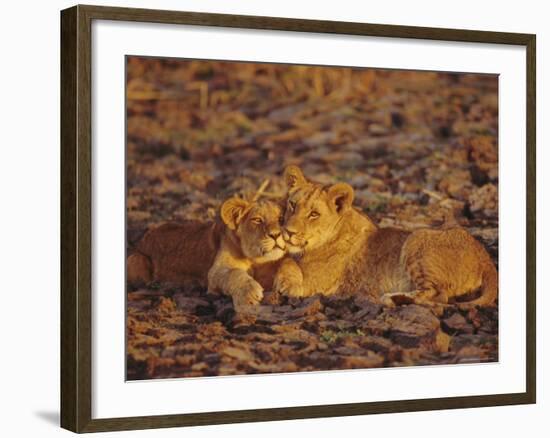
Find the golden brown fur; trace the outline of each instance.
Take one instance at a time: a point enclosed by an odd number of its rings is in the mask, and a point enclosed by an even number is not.
[[[164,224],[147,232],[127,260],[127,279],[129,284],[141,284],[156,281],[181,284],[192,282],[206,287],[213,292],[221,292],[232,296],[235,305],[256,304],[262,299],[264,288],[271,288],[274,274],[278,266],[277,261],[283,257],[285,245],[280,229],[281,207],[272,201],[259,201],[249,202],[234,196],[224,202],[220,211],[220,220],[214,223],[187,222],[180,224]]]
[[[261,201],[250,203],[238,198],[232,198],[224,203],[221,210],[221,217],[226,227],[217,255],[208,273],[208,287],[210,292],[221,292],[231,296],[236,308],[257,304],[262,300],[264,288],[271,289],[273,277],[278,267],[278,261],[285,255],[285,243],[282,236],[280,222],[282,211],[280,206],[273,202],[267,201]]]
[[[327,188],[306,180],[300,169],[290,165],[285,171],[285,177],[289,190],[283,233],[290,253],[295,260],[285,259],[276,275],[274,289],[284,294],[295,296],[306,296],[316,293],[328,294],[366,292],[381,297],[386,304],[392,304],[394,298],[405,298],[418,303],[447,303],[448,299],[481,289],[481,297],[460,306],[489,305],[496,300],[498,285],[496,269],[484,247],[465,230],[458,227],[441,230],[426,229],[409,232],[392,228],[379,228],[365,215],[352,207],[353,189],[348,184],[339,183]]]
[[[223,232],[223,226],[212,222],[206,223],[195,221],[188,221],[180,224],[170,223],[163,224],[146,232],[127,261],[127,280],[129,284],[145,284],[155,281],[178,284],[197,283],[205,288],[207,284],[207,273],[213,262],[220,244],[220,240]]]

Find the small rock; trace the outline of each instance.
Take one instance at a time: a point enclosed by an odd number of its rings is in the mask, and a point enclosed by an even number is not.
[[[281,303],[282,299],[281,295],[278,293],[271,291],[266,291],[263,298],[262,303],[269,305],[278,305]]]
[[[235,311],[233,306],[232,303],[227,303],[218,307],[217,308],[216,315],[216,319],[220,321],[224,324],[227,325],[231,323],[232,322],[235,315]]]
[[[301,307],[297,308],[289,313],[290,318],[297,318],[312,315],[322,310],[323,306],[319,297],[318,296],[314,296],[303,300]]]
[[[142,311],[147,309],[151,307],[151,300],[144,299],[142,300],[128,300],[127,304],[127,308],[129,309],[133,309]]]
[[[127,214],[127,220],[130,222],[137,222],[149,220],[151,217],[151,213],[147,211],[128,211]]]
[[[204,371],[209,369],[209,365],[207,363],[203,362],[199,362],[192,365],[191,368],[192,371]]]
[[[496,216],[498,213],[498,188],[493,184],[489,183],[473,191],[468,198],[470,210],[473,213],[481,212],[486,216]]]
[[[379,313],[382,307],[380,304],[376,303],[370,298],[366,296],[357,296],[354,300],[354,304],[360,309],[353,316],[354,321],[364,321],[376,317]]]
[[[406,120],[404,115],[402,113],[398,112],[392,112],[391,115],[391,121],[392,125],[396,128],[401,128],[404,124]]]
[[[343,368],[350,368],[354,369],[363,368],[377,368],[383,366],[384,362],[384,357],[374,352],[368,351],[367,354],[356,356],[348,356],[343,358]]]
[[[209,302],[201,298],[195,297],[190,297],[183,294],[178,293],[173,296],[173,298],[178,308],[182,310],[187,311],[191,313],[195,313],[198,307],[202,306],[203,307],[207,307],[211,304]]]
[[[368,322],[365,326],[374,330],[374,334],[378,334],[383,335],[387,332],[390,339],[405,348],[416,348],[422,346],[429,349],[436,347],[437,336],[440,329],[440,323],[438,318],[427,308],[417,305],[407,305],[391,309],[387,309],[375,319]]]
[[[376,136],[382,136],[388,134],[388,129],[384,126],[380,124],[374,123],[373,123],[369,125],[368,130],[371,135]]]
[[[254,359],[254,355],[250,352],[246,350],[233,347],[226,347],[222,352],[223,354],[231,357],[238,360],[246,362],[255,360]]]
[[[498,159],[498,151],[496,145],[496,140],[495,136],[475,136],[468,141],[469,156],[470,160],[474,162],[480,169],[486,172],[497,165]]]
[[[474,328],[461,314],[457,312],[450,317],[442,320],[442,326],[445,331],[450,334],[474,334]]]
[[[481,348],[476,346],[467,346],[462,348],[457,352],[456,357],[456,361],[459,363],[477,363],[486,360],[486,355],[485,351]]]
[[[466,199],[470,191],[471,183],[471,176],[469,171],[456,169],[458,170],[451,171],[438,183],[438,190],[446,193],[453,198],[462,199]]]
[[[167,297],[160,297],[160,299],[156,307],[158,311],[163,312],[169,313],[174,311],[175,309],[176,311],[176,306],[175,302],[171,299]]]
[[[333,348],[335,353],[347,356],[361,356],[363,352],[362,348],[346,346],[342,346],[342,347]]]

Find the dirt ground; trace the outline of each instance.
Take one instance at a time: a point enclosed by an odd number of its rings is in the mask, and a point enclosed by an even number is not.
[[[286,164],[298,164],[308,176],[322,183],[347,182],[355,188],[355,204],[380,225],[409,229],[440,226],[445,220],[455,220],[483,243],[498,266],[498,77],[484,75],[172,60],[129,57],[127,69],[127,249],[129,253],[148,227],[167,221],[213,220],[222,201],[234,193],[253,193],[265,178],[270,178],[269,195],[285,195],[281,172]],[[127,290],[127,376],[129,380],[159,378],[479,362],[498,361],[498,307],[461,311],[450,305],[441,316],[422,306],[407,305],[389,309],[351,291],[346,296],[314,297],[303,300],[275,297],[268,293],[254,315],[236,315],[228,297],[208,295],[202,288],[152,284],[144,288]]]

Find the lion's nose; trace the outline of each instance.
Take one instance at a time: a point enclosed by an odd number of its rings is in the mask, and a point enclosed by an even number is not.
[[[287,237],[289,238],[296,234],[297,232],[296,230],[285,226],[284,231],[285,236],[289,236]]]
[[[275,240],[281,235],[281,231],[278,229],[274,230],[270,230],[268,233],[269,236]]]

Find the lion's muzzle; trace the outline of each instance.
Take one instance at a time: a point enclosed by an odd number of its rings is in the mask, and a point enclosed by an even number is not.
[[[279,235],[275,240],[275,242],[276,246],[283,250],[286,248],[286,244],[284,239],[282,235]]]

